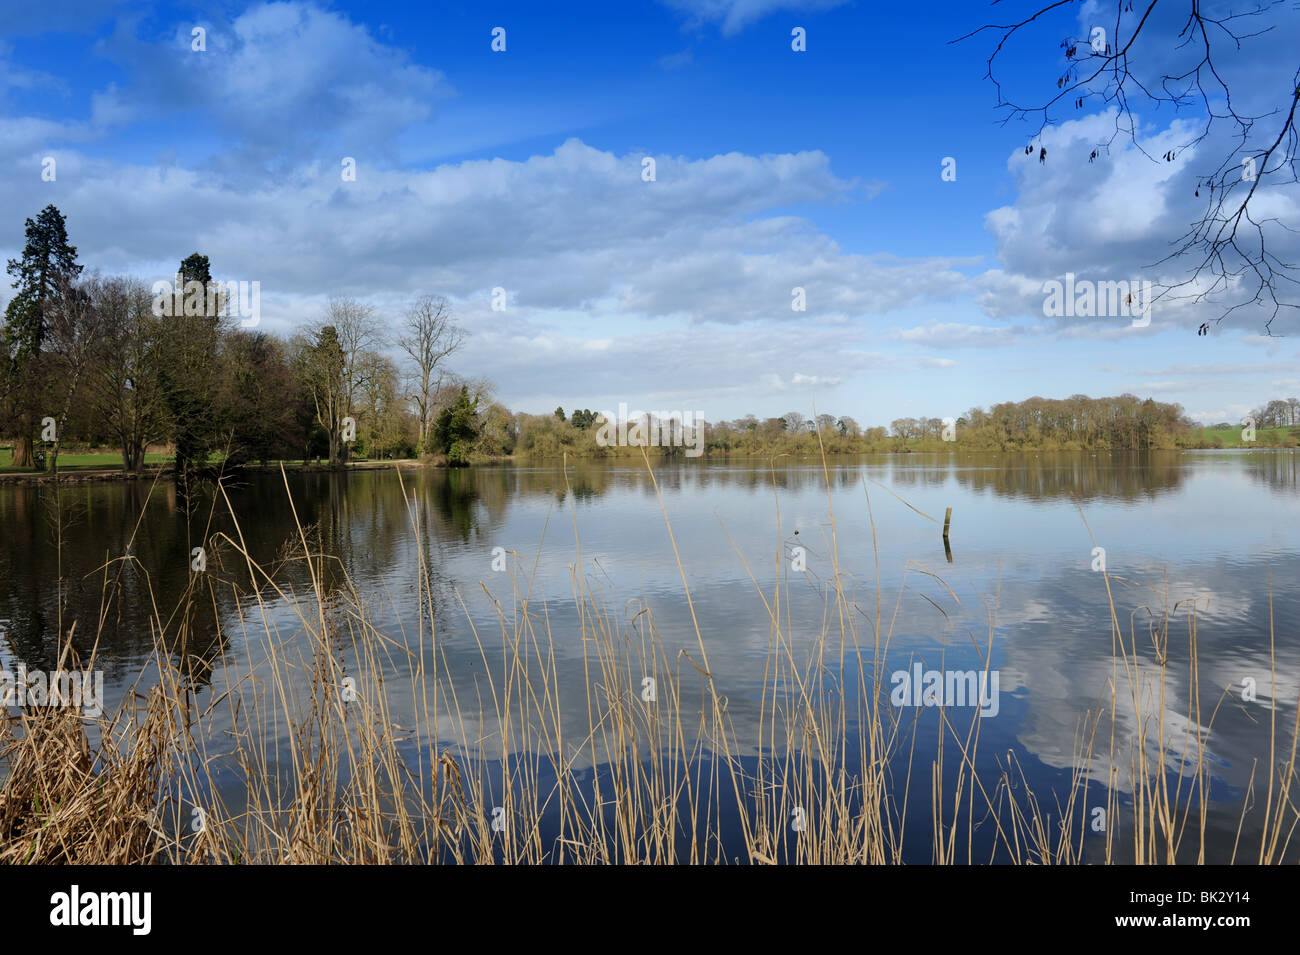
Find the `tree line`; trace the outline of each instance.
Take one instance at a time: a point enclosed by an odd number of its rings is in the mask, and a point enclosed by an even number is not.
[[[510,457],[639,455],[638,448],[599,446],[600,413],[585,408],[540,415],[512,412],[493,398],[491,382],[459,376],[448,365],[467,335],[442,297],[423,294],[394,317],[354,298],[332,297],[317,318],[286,338],[235,323],[213,281],[209,258],[195,251],[179,262],[174,302],[137,277],[85,273],[59,210],[51,204],[26,222],[23,254],[6,265],[15,290],[0,328],[0,436],[13,440],[13,467],[33,468],[43,447],[46,467],[57,471],[59,451],[67,446],[119,448],[124,471],[139,472],[149,447],[168,447],[182,492],[219,462],[222,467],[282,460],[319,460],[340,468],[352,457],[397,458],[432,456],[453,465]],[[956,418],[908,417],[865,428],[850,416],[789,414],[761,419],[752,415],[705,425],[705,451],[712,454],[839,453],[922,450],[1132,450],[1191,446],[1199,433],[1180,406],[1126,394],[1113,397],[1032,398],[971,409]],[[1258,428],[1300,426],[1300,400],[1271,400],[1253,414]],[[682,454],[679,447],[654,449],[654,454]]]
[[[1094,398],[1080,394],[1064,399],[1029,398],[1022,401],[997,403],[987,410],[977,407],[951,418],[906,417],[893,420],[888,426],[863,427],[851,417],[822,414],[813,419],[794,412],[761,421],[751,416],[709,427],[709,445],[728,451],[746,451],[774,444],[805,445],[815,449],[818,434],[827,450],[846,452],[965,449],[1006,451],[1027,450],[1134,450],[1176,447],[1194,428],[1181,406],[1130,395]]]
[[[1300,426],[1300,399],[1293,397],[1284,399],[1274,399],[1266,402],[1252,412],[1250,416],[1254,421],[1256,428],[1279,428]],[[1225,422],[1214,427],[1229,427],[1240,426]]]
[[[1023,401],[994,404],[990,409],[973,408],[955,418],[899,418],[885,425],[863,426],[852,417],[821,413],[812,418],[796,411],[762,419],[753,415],[705,424],[705,453],[719,455],[818,454],[823,447],[827,453],[840,454],[965,450],[990,451],[1048,450],[1145,450],[1200,446],[1200,431],[1179,406],[1126,394],[1096,398],[1078,394],[1066,399],[1029,398]],[[551,457],[564,453],[581,456],[640,456],[637,448],[600,447],[596,434],[600,416],[584,410],[567,415],[558,407],[552,416],[519,416],[518,454]],[[680,447],[650,449],[654,455],[680,456],[685,452]]]
[[[179,262],[174,304],[137,277],[86,273],[69,238],[64,215],[52,204],[26,222],[23,254],[6,265],[15,293],[6,307],[0,334],[0,434],[13,441],[12,465],[24,469],[37,465],[37,447],[47,448],[46,466],[56,471],[59,451],[69,445],[120,448],[124,470],[140,471],[148,447],[163,445],[173,449],[177,478],[186,484],[219,459],[224,466],[284,459],[325,459],[332,467],[344,464],[349,456],[396,457],[441,453],[458,460],[491,448],[491,437],[505,435],[509,413],[491,399],[489,382],[463,380],[447,364],[465,339],[445,300],[428,294],[415,300],[394,323],[371,306],[347,297],[331,298],[321,317],[287,339],[236,324],[217,289],[208,257],[196,252]]]

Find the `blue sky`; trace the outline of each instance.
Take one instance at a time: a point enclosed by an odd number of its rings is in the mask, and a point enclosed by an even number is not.
[[[1263,336],[1260,314],[1243,311],[1201,338],[1195,326],[1222,313],[1218,305],[1159,304],[1143,329],[1118,316],[1066,321],[1045,317],[1043,283],[1070,273],[1100,281],[1183,277],[1153,264],[1197,214],[1191,190],[1200,167],[1218,165],[1214,139],[1155,164],[1124,140],[1091,165],[1086,154],[1115,124],[1103,106],[1061,112],[1062,123],[1033,141],[1049,146],[1049,163],[1023,153],[1038,124],[1000,124],[994,87],[983,78],[993,36],[949,43],[1004,10],[968,2],[889,6],[829,0],[672,0],[617,3],[117,3],[4,4],[0,56],[0,255],[18,254],[23,220],[51,201],[67,214],[71,237],[87,267],[159,281],[193,250],[209,255],[217,278],[262,283],[262,328],[283,334],[318,316],[329,294],[351,295],[374,304],[391,328],[411,297],[444,294],[471,335],[456,370],[493,381],[497,396],[512,408],[698,409],[711,419],[818,409],[878,425],[907,414],[942,417],[1003,400],[1130,392],[1180,404],[1202,421],[1234,420],[1266,399],[1300,393],[1294,320]],[[1024,98],[1053,94],[1063,35],[1085,35],[1103,8],[1091,0],[1009,50],[1001,69]],[[1295,69],[1297,16],[1276,3],[1265,14],[1276,28],[1233,68],[1246,96],[1279,88]],[[1148,152],[1182,144],[1198,113],[1138,111]],[[1285,222],[1300,223],[1295,186],[1263,194],[1264,207]],[[356,182],[341,180],[342,157],[356,159]],[[793,287],[806,289],[807,311],[791,310]],[[506,29],[506,51],[491,50],[493,27]],[[793,28],[806,30],[807,51],[791,50]],[[506,289],[506,310],[491,309],[494,287]],[[956,160],[956,180],[941,179],[943,158]],[[206,50],[191,49],[194,27],[206,30]],[[655,158],[655,182],[642,181],[645,156]],[[41,179],[44,158],[55,159],[56,180]]]

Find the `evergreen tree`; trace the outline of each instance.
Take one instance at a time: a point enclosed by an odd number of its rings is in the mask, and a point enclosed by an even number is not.
[[[316,339],[302,352],[300,373],[304,388],[311,395],[317,423],[323,431],[327,442],[329,466],[335,468],[341,466],[341,421],[347,415],[346,376],[346,358],[335,325],[326,325],[317,332]]]
[[[457,401],[439,414],[434,429],[434,440],[436,448],[446,454],[450,465],[464,465],[469,463],[469,456],[473,445],[479,434],[479,424],[477,418],[477,398],[470,399],[466,386],[462,386]]]
[[[217,381],[216,368],[220,336],[220,313],[198,305],[193,296],[186,296],[185,305],[164,320],[164,339],[167,356],[162,373],[162,385],[172,422],[172,436],[175,447],[175,468],[179,499],[187,502],[195,479],[219,443],[220,422],[216,402]],[[198,281],[205,291],[196,293],[206,299],[206,287],[212,280],[208,257],[195,252],[180,262],[179,273],[182,286]]]
[[[43,387],[40,365],[41,349],[47,332],[47,318],[61,287],[68,287],[83,269],[76,261],[76,248],[69,244],[64,215],[52,204],[46,206],[35,219],[28,218],[25,223],[26,242],[21,258],[7,261],[7,271],[14,279],[15,296],[6,307],[4,328],[0,333],[0,358],[5,379],[5,392],[13,396],[17,422],[13,459],[14,467],[29,467],[33,464],[32,448],[33,428]]]

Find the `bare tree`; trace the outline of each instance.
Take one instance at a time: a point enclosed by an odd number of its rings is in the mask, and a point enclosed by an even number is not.
[[[333,325],[325,325],[312,333],[299,335],[295,341],[296,359],[300,380],[312,399],[317,422],[327,435],[329,467],[338,467],[342,420],[346,415],[344,404],[344,363],[336,329]]]
[[[359,364],[362,382],[359,393],[361,418],[365,426],[367,455],[373,459],[380,456],[376,449],[379,444],[390,444],[395,437],[401,422],[400,411],[401,401],[398,390],[398,370],[391,359],[375,351],[369,351],[362,354]]]
[[[1092,147],[1086,161],[1093,162],[1123,136],[1153,162],[1173,162],[1177,154],[1219,135],[1209,163],[1197,177],[1194,197],[1202,200],[1202,212],[1183,235],[1171,241],[1172,251],[1149,268],[1179,261],[1186,270],[1185,279],[1158,285],[1157,300],[1166,296],[1196,304],[1236,297],[1213,322],[1217,325],[1238,309],[1257,306],[1269,313],[1263,329],[1269,334],[1281,309],[1300,309],[1295,297],[1299,266],[1276,252],[1297,231],[1262,211],[1278,206],[1269,189],[1297,185],[1297,107],[1300,102],[1300,67],[1268,95],[1270,109],[1250,113],[1233,94],[1225,61],[1252,56],[1250,44],[1274,29],[1270,15],[1288,16],[1283,4],[1259,2],[1239,12],[1204,0],[1138,0],[1102,0],[1097,24],[1085,39],[1068,34],[1059,42],[1066,64],[1052,91],[1030,104],[1006,97],[997,61],[1015,39],[1064,18],[1076,18],[1080,6],[1071,0],[1033,1],[1006,23],[984,24],[953,43],[987,31],[999,36],[985,75],[995,86],[1005,121],[1038,119],[1036,138],[1057,122],[1060,110],[1099,102],[1117,109],[1113,133]],[[1142,144],[1133,103],[1195,111],[1197,118],[1178,147],[1151,152]],[[1031,140],[1025,151],[1046,162],[1046,147]],[[1208,334],[1209,321],[1202,323],[1197,334]]]
[[[330,444],[330,464],[333,468],[346,458],[346,447],[341,446],[339,433],[344,418],[352,416],[356,408],[356,399],[367,382],[367,376],[376,366],[366,356],[383,346],[384,339],[373,307],[348,297],[332,297],[327,305],[324,316],[310,328],[314,345],[300,350],[303,379],[312,394],[320,424],[327,432]]]
[[[419,425],[417,449],[423,452],[432,423],[435,397],[441,384],[443,362],[461,346],[465,333],[453,320],[446,299],[427,295],[420,298],[407,310],[397,344],[410,357],[413,367],[411,378],[411,393],[416,407]]]
[[[363,304],[352,298],[331,298],[327,309],[326,322],[336,328],[344,363],[343,367],[345,388],[344,395],[345,407],[350,415],[354,409],[356,396],[366,383],[366,376],[372,364],[365,360],[366,353],[379,349],[385,344],[383,335],[373,307]]]
[[[151,442],[164,438],[169,430],[166,398],[159,376],[164,353],[162,324],[152,312],[152,298],[147,286],[135,279],[109,278],[99,288],[98,299],[102,322],[102,347],[91,390],[96,411],[119,441],[125,472],[136,472],[143,467],[145,450]]]
[[[56,279],[58,292],[46,314],[46,347],[51,358],[56,398],[59,404],[53,444],[50,454],[50,470],[57,475],[57,462],[68,416],[79,389],[88,377],[102,343],[102,333],[105,323],[105,304],[106,283],[97,275],[81,281],[66,275]]]

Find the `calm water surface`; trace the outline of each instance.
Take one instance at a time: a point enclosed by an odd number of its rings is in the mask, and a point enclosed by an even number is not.
[[[742,745],[753,746],[772,626],[754,583],[769,597],[780,573],[792,650],[806,660],[829,626],[838,648],[838,623],[827,619],[832,509],[842,583],[868,643],[878,607],[892,634],[886,670],[976,667],[990,638],[999,694],[997,713],[980,721],[980,775],[1014,755],[1035,791],[1066,791],[1082,716],[1108,698],[1115,663],[1105,577],[1092,569],[1102,546],[1118,619],[1145,666],[1156,667],[1149,623],[1170,611],[1169,674],[1181,695],[1166,706],[1167,731],[1202,734],[1217,704],[1210,735],[1211,845],[1231,844],[1253,772],[1266,772],[1270,706],[1277,703],[1281,754],[1288,748],[1300,686],[1300,455],[1287,451],[1122,454],[904,455],[839,459],[825,475],[819,463],[671,462],[655,469],[716,682]],[[567,734],[581,738],[588,728],[573,574],[578,571],[624,621],[648,606],[669,654],[698,646],[658,495],[642,464],[570,464],[567,482],[561,466],[495,467],[448,471],[289,474],[288,485],[299,518],[354,581],[382,630],[399,636],[418,619],[420,552],[425,556],[446,674],[464,701],[483,691],[484,660],[471,633],[500,634],[493,598],[511,615],[513,582],[532,589],[530,609],[553,634]],[[170,613],[189,580],[190,549],[221,532],[242,536],[254,557],[270,569],[298,536],[281,475],[253,474],[228,490],[238,530],[223,505],[186,521],[168,485],[141,482],[81,485],[61,490],[0,486],[0,663],[52,670],[57,633],[76,622],[79,647],[88,650],[101,616],[101,594],[111,585],[98,651],[110,708],[141,672],[154,648],[150,622],[155,606]],[[210,543],[209,574],[218,612],[198,613],[189,645],[175,650],[192,672],[199,703],[264,651],[257,600],[227,549]],[[1187,719],[1189,606],[1196,615],[1202,724]],[[282,601],[264,587],[261,597],[283,640],[291,641],[300,624]],[[912,823],[919,841],[908,856],[926,861],[929,792]],[[310,587],[300,563],[278,579],[301,594]],[[950,556],[937,524],[953,508]],[[511,553],[509,574],[492,570],[497,547]],[[933,727],[920,762],[928,791],[928,762],[935,752]],[[1138,725],[1119,719],[1117,752]],[[1256,680],[1258,700],[1240,700],[1246,679]],[[807,570],[793,568],[800,547]]]

